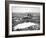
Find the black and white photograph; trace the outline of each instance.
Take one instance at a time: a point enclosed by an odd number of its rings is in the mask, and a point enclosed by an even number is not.
[[[12,6],[12,31],[29,31],[36,30],[40,30],[40,7],[35,7],[23,6]],[[20,5],[21,5],[21,4],[20,3]]]
[[[28,1],[26,5],[26,3],[21,3],[23,2],[19,3],[12,3],[14,4],[10,3],[8,9],[9,7],[9,12],[8,10],[9,14],[9,23],[8,27],[9,31],[8,29],[9,33],[8,35],[22,35],[26,34],[24,35],[28,34],[26,35],[31,34],[36,34],[36,35],[41,33],[42,35],[43,33],[43,26],[44,28],[43,24],[44,20],[43,22],[43,4],[38,3],[40,4],[38,4],[34,3],[36,4],[31,3],[30,5]]]

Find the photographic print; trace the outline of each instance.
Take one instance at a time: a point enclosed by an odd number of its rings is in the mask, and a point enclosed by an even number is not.
[[[23,4],[23,7],[20,3],[21,6],[12,6],[12,31],[26,31],[30,30],[28,31],[35,30],[40,30],[40,7],[32,7],[24,6]],[[16,5],[17,5],[17,4],[16,3]]]
[[[43,24],[44,20],[43,22],[43,4],[42,3],[40,4],[34,3],[36,4],[27,2],[26,3],[24,2],[19,3],[21,2],[18,3],[10,3],[9,6],[9,17],[8,15],[9,19],[9,23],[8,27],[9,31],[8,29],[9,33],[8,31],[9,34],[7,35],[12,36],[16,36],[16,35],[20,36],[23,35],[21,36],[26,35],[30,35],[33,34],[31,35],[35,34],[33,35],[37,34],[35,35],[40,34],[38,35],[43,34],[43,26],[44,28]]]

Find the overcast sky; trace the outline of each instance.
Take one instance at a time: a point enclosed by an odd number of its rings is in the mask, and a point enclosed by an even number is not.
[[[12,6],[12,12],[15,13],[29,13],[27,12],[32,13],[39,13],[40,11],[40,7],[31,7],[31,5],[24,5],[18,4],[20,5],[16,4],[15,6]]]

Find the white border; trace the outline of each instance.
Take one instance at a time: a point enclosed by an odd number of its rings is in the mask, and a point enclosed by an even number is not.
[[[16,6],[16,4],[9,4],[9,35],[16,35],[27,34],[34,34],[39,33],[43,33],[43,9],[42,5],[29,5],[29,7],[40,7],[40,30],[30,31],[12,31],[12,9],[11,11],[12,7],[12,6]],[[23,6],[22,4],[21,6]],[[27,4],[26,6],[28,6]],[[25,6],[25,5],[24,4],[24,6]]]

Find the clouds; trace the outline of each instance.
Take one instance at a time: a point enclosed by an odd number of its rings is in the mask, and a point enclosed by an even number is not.
[[[17,4],[14,6],[12,6],[12,10],[13,12],[24,13],[29,13],[33,12],[34,14],[34,12],[39,13],[40,11],[40,7],[36,7],[33,5],[20,5],[22,4],[18,5]],[[34,7],[33,8],[33,6],[34,6]]]

